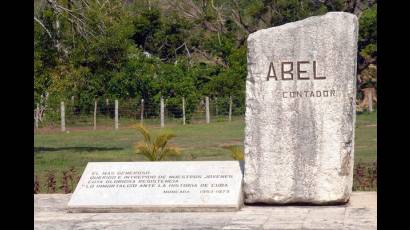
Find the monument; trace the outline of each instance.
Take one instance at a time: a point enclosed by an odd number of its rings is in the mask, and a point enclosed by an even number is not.
[[[172,162],[89,162],[68,204],[68,211],[73,212],[131,212],[146,211],[150,212],[165,211],[234,211],[239,210],[243,203],[242,182],[243,175],[240,162],[236,161],[184,161]]]
[[[245,146],[245,158],[244,175],[240,161],[121,162],[92,162],[88,164],[68,204],[68,210],[72,212],[118,212],[141,211],[232,211],[239,210],[243,203],[242,178],[245,203],[285,204],[290,203],[331,204],[348,202],[352,189],[354,148],[356,81],[356,67],[358,24],[356,15],[340,12],[332,12],[324,15],[311,17],[300,21],[258,31],[248,36],[248,74],[246,82]]]
[[[321,16],[317,16],[271,28],[260,30],[248,36],[248,74],[246,82],[246,122],[244,146],[245,150],[245,162],[244,183],[245,203],[262,203],[275,204],[298,203],[323,204],[342,203],[348,202],[352,189],[353,171],[356,85],[356,69],[358,24],[356,15],[342,12],[331,12]]]

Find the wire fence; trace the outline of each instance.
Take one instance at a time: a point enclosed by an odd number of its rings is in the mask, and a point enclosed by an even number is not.
[[[161,114],[161,102],[157,103],[152,101],[146,102],[143,100],[119,100],[97,99],[92,102],[85,103],[83,102],[79,103],[74,100],[68,100],[57,102],[37,103],[34,112],[34,126],[35,130],[40,130],[46,128],[61,128],[61,131],[65,131],[71,128],[78,127],[94,129],[104,129],[111,128],[116,129],[127,126],[132,123],[137,123],[166,126],[166,124],[195,124],[226,121],[243,118],[245,110],[242,102],[231,97],[219,98],[208,98],[204,98],[193,104],[183,98],[178,99],[172,98],[171,100],[161,99],[163,103],[163,111]],[[163,120],[161,123],[161,116]]]

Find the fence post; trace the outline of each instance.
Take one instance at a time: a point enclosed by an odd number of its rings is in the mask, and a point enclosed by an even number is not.
[[[115,130],[118,130],[118,101],[116,98],[115,103]]]
[[[37,103],[36,111],[35,116],[35,126],[37,130],[38,128],[39,114],[40,108],[39,107],[39,103]]]
[[[232,118],[232,97],[230,94],[229,99],[229,122],[231,122]]]
[[[72,114],[75,114],[75,110],[74,101],[75,103],[74,98],[76,97],[72,96],[71,99],[71,110]]]
[[[372,102],[373,100],[371,99],[373,99],[372,95],[372,91],[370,88],[368,91],[368,108],[369,112],[373,112]]]
[[[165,127],[164,126],[164,100],[162,96],[161,95],[160,106],[160,116],[161,128]]]
[[[143,124],[143,120],[144,116],[143,118],[144,112],[144,99],[141,99],[141,110],[140,119],[140,123]]]
[[[109,99],[106,99],[106,106],[105,111],[107,118],[109,115]]]
[[[64,101],[61,101],[61,109],[60,107],[61,113],[61,131],[64,132],[66,131],[65,122],[65,110]]]
[[[206,114],[206,123],[209,124],[210,122],[210,116],[209,112],[210,114],[209,107],[209,98],[208,96],[206,97],[205,98]]]
[[[185,109],[185,97],[182,97],[182,105],[183,119],[183,124],[184,126],[186,122]]]
[[[96,130],[97,126],[96,118],[97,110],[97,101],[95,98],[94,109],[94,128],[92,129]]]
[[[217,97],[215,97],[215,103],[214,101],[215,105],[215,115],[217,118],[218,114],[218,110]]]

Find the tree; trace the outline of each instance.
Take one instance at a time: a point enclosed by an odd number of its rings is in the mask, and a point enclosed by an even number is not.
[[[236,108],[243,112],[245,103],[246,55],[246,40],[249,34],[258,30],[271,27],[317,15],[321,15],[329,11],[345,11],[354,13],[359,16],[358,77],[359,89],[366,87],[377,87],[375,70],[377,66],[377,5],[375,1],[353,0],[227,0],[187,0],[175,1],[165,0],[131,1],[114,0],[110,1],[82,0],[35,0],[34,25],[34,87],[35,101],[39,102],[42,95],[49,93],[49,98],[55,103],[73,96],[81,109],[90,110],[96,97],[126,100],[144,99],[146,106],[158,106],[160,96],[167,98],[167,107],[176,117],[181,115],[181,97],[186,97],[188,118],[203,95],[221,98],[233,97]],[[156,109],[148,112],[155,115]]]
[[[376,96],[375,94],[377,87],[377,3],[371,7],[363,11],[359,19],[359,24],[358,65],[358,98],[363,101],[359,105],[367,105],[367,98],[371,96],[371,101],[375,100]],[[372,90],[363,90],[366,88],[375,88]],[[369,95],[367,95],[371,92],[375,92]]]
[[[359,42],[358,46],[359,52],[359,73],[366,68],[371,64],[375,64],[377,61],[377,4],[370,8],[363,11],[359,20]]]

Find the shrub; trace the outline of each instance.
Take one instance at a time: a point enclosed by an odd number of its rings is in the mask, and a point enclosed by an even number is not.
[[[63,173],[62,182],[60,188],[61,189],[62,189],[65,194],[70,193],[74,191],[76,182],[78,183],[80,176],[76,176],[76,171],[74,167],[72,167],[68,170],[66,170],[61,173]],[[75,181],[76,180],[78,181]]]
[[[47,174],[47,179],[46,183],[47,193],[55,193],[56,189],[56,183],[55,172],[53,171],[48,171]]]
[[[38,176],[35,176],[34,179],[34,194],[38,194],[40,190],[40,183],[38,179]]]
[[[62,189],[65,194],[70,193],[70,190],[68,184],[68,173],[70,172],[66,171],[63,171],[62,184],[60,187],[60,189]]]
[[[141,155],[151,161],[160,161],[165,159],[169,156],[180,156],[180,151],[175,147],[168,147],[168,141],[175,137],[175,135],[171,133],[162,133],[155,137],[151,135],[151,133],[142,125],[135,125],[134,128],[136,128],[139,133],[144,137],[144,141],[140,142],[134,146],[136,154]]]
[[[358,162],[355,166],[354,170],[353,183],[353,191],[370,191],[377,190],[377,163],[376,161],[372,163],[368,163]]]

